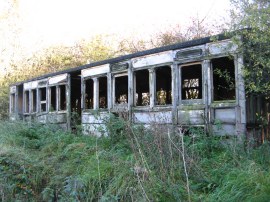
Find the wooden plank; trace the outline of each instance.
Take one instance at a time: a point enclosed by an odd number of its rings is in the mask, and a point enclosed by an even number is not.
[[[234,124],[236,121],[236,115],[235,108],[226,108],[222,109],[215,109],[214,112],[215,118],[216,120],[220,120],[222,122],[230,123]]]
[[[102,74],[106,74],[106,73],[110,72],[110,65],[108,64],[103,65],[89,68],[87,69],[83,69],[81,72],[82,77],[85,77],[83,78],[87,77],[94,76]]]
[[[165,112],[135,112],[133,113],[133,117],[134,123],[144,123],[148,124],[152,123],[163,124],[167,124],[172,123],[172,113],[171,111],[167,111]]]
[[[204,109],[202,110],[179,110],[178,113],[178,124],[183,125],[202,125],[206,122],[204,122],[204,118],[205,114]]]
[[[48,83],[49,85],[58,84],[56,83],[66,82],[67,80],[67,74],[63,74],[59,75],[49,78]]]
[[[32,89],[37,88],[38,84],[38,81],[31,81],[33,82],[28,82],[23,84],[23,86],[24,90],[28,90]]]
[[[143,67],[157,65],[161,65],[165,63],[169,63],[174,61],[173,56],[173,51],[167,51],[165,52],[161,52],[161,53],[144,56],[131,59],[132,65],[134,69]]]
[[[224,54],[228,55],[228,53],[232,53],[237,51],[237,45],[230,40],[223,40],[225,41],[215,42],[207,44],[209,52],[209,55],[213,56],[216,55]]]

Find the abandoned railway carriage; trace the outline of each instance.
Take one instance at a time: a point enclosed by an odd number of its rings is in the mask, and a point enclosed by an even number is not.
[[[96,126],[104,126],[104,120],[110,113],[125,114],[128,119],[134,123],[147,125],[153,123],[181,126],[192,125],[211,129],[217,134],[234,134],[238,135],[246,133],[246,106],[244,84],[242,76],[243,56],[237,50],[237,46],[233,44],[231,40],[220,35],[217,41],[212,42],[209,37],[140,52],[103,61],[97,62],[66,70],[41,76],[24,82],[14,84],[10,88],[10,116],[11,120],[20,119],[27,121],[35,120],[44,123],[56,123],[67,129],[74,127],[74,114],[79,115],[77,121],[82,124],[85,134],[97,133]],[[221,127],[217,126],[217,122],[221,123]]]

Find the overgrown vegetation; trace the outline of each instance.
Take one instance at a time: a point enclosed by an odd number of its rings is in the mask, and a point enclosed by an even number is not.
[[[110,136],[100,138],[64,132],[55,126],[48,126],[32,123],[31,125],[21,122],[11,123],[3,121],[0,124],[0,196],[3,201],[146,201],[269,201],[270,197],[270,145],[266,143],[258,148],[245,147],[236,139],[225,140],[219,137],[204,134],[200,129],[194,128],[187,130],[177,130],[176,134],[171,133],[169,128],[154,125],[151,130],[138,126],[131,126],[120,118],[112,117],[111,121],[117,124],[109,124]]]
[[[234,9],[232,12],[232,29],[237,30],[243,37],[243,42],[245,43],[239,42],[238,44],[242,50],[244,54],[245,63],[244,64],[244,74],[246,82],[246,88],[247,92],[258,95],[269,96],[270,92],[269,73],[270,75],[270,31],[269,27],[270,21],[270,4],[269,0],[231,0],[233,4]]]

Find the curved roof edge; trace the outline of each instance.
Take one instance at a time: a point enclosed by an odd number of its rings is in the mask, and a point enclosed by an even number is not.
[[[55,72],[42,75],[34,78],[19,82],[11,84],[11,86],[21,85],[21,84],[32,81],[39,80],[58,75],[66,73],[70,73],[74,72],[79,71],[86,68],[98,66],[109,63],[111,64],[116,63],[130,59],[143,56],[157,53],[172,50],[181,49],[196,46],[205,44],[211,42],[213,42],[213,38],[214,39],[218,41],[228,39],[234,34],[230,33],[230,34],[226,33],[226,34],[222,33],[222,34],[215,35],[202,38],[184,42],[174,44],[160,47],[142,51],[109,59],[104,60],[95,62],[88,64],[63,70]]]

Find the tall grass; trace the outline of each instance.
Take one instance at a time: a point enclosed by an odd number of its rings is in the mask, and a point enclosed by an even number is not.
[[[75,134],[64,132],[56,126],[48,126],[35,123],[29,124],[18,122],[11,122],[4,121],[0,122],[0,193],[1,201],[149,201],[270,201],[270,145],[266,143],[258,148],[247,148],[239,141],[234,141],[232,138],[228,141],[223,138],[206,134],[200,128],[178,129],[167,126],[154,125],[147,129],[142,126],[134,126],[115,116],[108,121],[109,137],[102,137],[84,136],[79,133]]]

